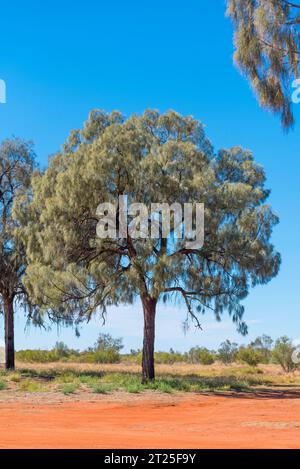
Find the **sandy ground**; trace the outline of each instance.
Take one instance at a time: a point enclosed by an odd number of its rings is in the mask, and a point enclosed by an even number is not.
[[[217,395],[195,394],[178,394],[170,395],[155,393],[146,393],[135,395],[124,393],[116,393],[100,396],[80,395],[75,402],[73,397],[65,396],[51,399],[47,393],[42,395],[26,395],[19,399],[15,396],[16,401],[6,400],[4,393],[0,403],[0,448],[165,448],[300,448],[300,391],[278,391],[262,390],[258,393],[248,394],[221,394]]]

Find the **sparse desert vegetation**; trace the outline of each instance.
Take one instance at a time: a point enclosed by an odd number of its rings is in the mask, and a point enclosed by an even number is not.
[[[183,363],[167,364],[157,364],[157,381],[142,384],[140,378],[140,365],[127,362],[115,364],[86,364],[58,362],[45,364],[25,363],[17,362],[17,371],[13,372],[1,370],[0,383],[0,390],[16,394],[22,399],[22,393],[55,393],[69,395],[85,393],[105,394],[122,391],[132,393],[142,393],[146,391],[152,391],[165,393],[182,392],[224,392],[228,391],[241,392],[251,392],[264,389],[283,389],[300,388],[300,371],[289,374],[285,373],[279,365],[270,364],[266,365],[252,366],[235,363],[228,365],[216,363],[209,366],[205,365]],[[5,398],[2,392],[0,399]]]
[[[84,394],[108,394],[118,392],[124,392],[135,394],[146,392],[177,393],[222,392],[254,392],[263,388],[268,389],[300,388],[300,371],[297,365],[292,359],[292,353],[296,350],[289,338],[283,337],[274,341],[266,335],[258,337],[247,345],[240,346],[227,340],[220,345],[217,351],[195,346],[185,353],[173,351],[155,353],[155,360],[157,368],[157,379],[153,381],[141,382],[140,374],[142,358],[141,350],[133,350],[129,353],[121,353],[123,346],[123,338],[115,338],[108,334],[100,334],[94,346],[82,351],[71,349],[62,342],[57,342],[51,350],[21,350],[16,353],[17,365],[14,371],[0,369],[0,390],[4,400],[4,390],[22,399],[22,393],[45,393],[70,396],[74,395],[78,398]]]

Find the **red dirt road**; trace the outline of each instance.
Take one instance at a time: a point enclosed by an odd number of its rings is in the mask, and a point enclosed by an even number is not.
[[[19,402],[12,403],[8,402],[0,403],[0,448],[175,448],[300,448],[300,399],[291,397],[282,398],[273,396],[247,396],[184,395],[179,397],[165,396],[127,396],[125,400],[103,397],[94,402],[89,401],[53,403],[48,405]]]

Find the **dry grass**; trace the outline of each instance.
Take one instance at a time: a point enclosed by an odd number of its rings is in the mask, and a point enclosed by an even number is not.
[[[123,391],[130,393],[152,392],[157,391],[164,393],[183,392],[214,392],[218,391],[227,392],[248,392],[265,388],[285,390],[300,389],[300,371],[288,374],[284,373],[278,365],[262,365],[254,367],[239,364],[225,365],[217,363],[210,365],[196,365],[180,363],[171,365],[161,364],[156,366],[156,381],[147,385],[141,385],[141,371],[140,366],[128,363],[114,364],[85,364],[73,363],[31,364],[18,362],[15,372],[0,371],[1,391],[0,398],[24,395],[30,393],[50,394],[75,396],[80,399],[83,394],[104,394]]]
[[[300,369],[292,373],[285,373],[279,365],[272,364],[268,365],[261,365],[254,367],[235,363],[227,366],[217,362],[211,365],[204,365],[180,363],[174,364],[160,364],[156,365],[156,372],[157,376],[161,376],[168,375],[185,377],[191,375],[210,377],[256,375],[260,375],[266,377],[275,385],[293,382],[300,386]],[[77,373],[128,373],[137,374],[141,372],[141,368],[139,365],[127,363],[109,364],[97,364],[67,363],[59,362],[43,364],[34,364],[17,362],[16,368],[20,370],[26,369],[46,372],[52,370],[63,371],[74,371]]]

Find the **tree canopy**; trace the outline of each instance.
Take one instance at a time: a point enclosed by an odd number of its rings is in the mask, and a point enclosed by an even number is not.
[[[300,3],[283,0],[227,0],[227,14],[232,18],[235,29],[235,52],[234,59],[238,66],[250,81],[258,97],[260,104],[275,113],[280,115],[283,127],[288,130],[294,123],[291,100],[292,93],[291,88],[292,81],[299,78],[300,42]]]
[[[78,322],[89,318],[96,310],[105,314],[108,306],[130,303],[140,296],[144,311],[143,379],[153,379],[154,321],[158,301],[183,301],[187,309],[187,318],[193,319],[199,327],[199,314],[211,310],[219,321],[224,311],[228,311],[240,332],[246,333],[247,327],[243,320],[244,309],[241,302],[247,295],[251,286],[267,282],[278,273],[280,258],[270,241],[272,230],[278,219],[266,202],[269,192],[265,187],[265,176],[263,168],[255,162],[250,151],[236,147],[215,152],[205,135],[202,124],[190,116],[184,117],[173,111],[162,114],[148,109],[142,116],[134,115],[127,119],[116,112],[108,115],[100,111],[93,111],[82,130],[73,131],[60,152],[52,158],[46,171],[35,175],[32,184],[32,199],[20,198],[15,210],[28,258],[28,264],[24,283],[34,301],[60,317],[72,314]],[[103,202],[116,203],[124,193],[130,202],[142,202],[148,207],[153,203],[205,203],[205,240],[202,249],[187,248],[184,240],[175,238],[172,233],[167,239],[160,232],[157,238],[133,238],[127,233],[111,238],[97,238],[97,206]]]

